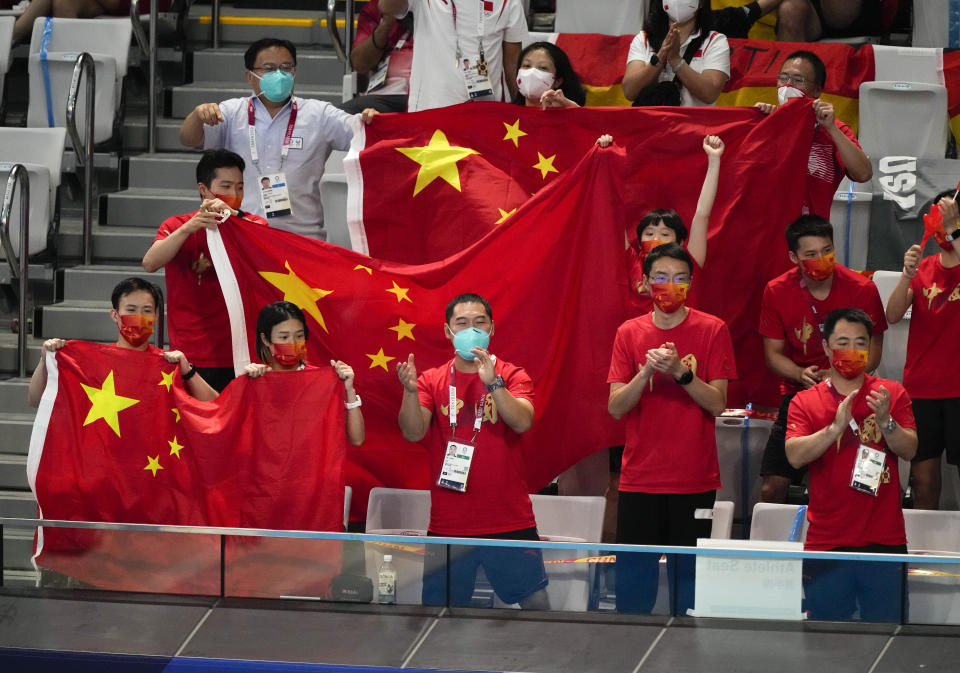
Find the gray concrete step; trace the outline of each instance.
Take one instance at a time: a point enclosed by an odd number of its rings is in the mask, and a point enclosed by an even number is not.
[[[117,328],[108,315],[111,305],[109,299],[103,301],[77,300],[49,305],[39,309],[38,328],[44,338],[81,339],[109,343],[115,342],[117,338]]]
[[[125,119],[122,135],[125,151],[147,151],[147,120],[145,115],[129,115]],[[179,130],[183,120],[167,118],[158,118],[157,125],[156,146],[159,151],[168,151],[179,152],[185,149],[179,142]]]
[[[32,565],[30,560],[33,554],[33,541],[35,529],[20,529],[4,528],[3,534],[4,568],[5,574],[4,578],[5,586],[10,578],[9,571],[32,571]]]
[[[148,280],[160,286],[166,294],[164,275],[162,270],[154,273],[147,273],[141,266],[125,265],[101,265],[85,266],[81,265],[60,270],[63,290],[62,297],[64,301],[86,300],[97,301],[103,301],[108,300],[115,286],[124,279],[134,276]]]
[[[200,152],[188,152],[168,153],[164,152],[151,154],[147,153],[130,156],[126,160],[126,172],[127,178],[124,186],[130,188],[140,187],[185,190],[190,190],[196,193],[196,167],[200,157]]]
[[[174,118],[183,119],[200,104],[222,101],[233,98],[250,96],[251,92],[242,80],[228,83],[199,81],[187,85],[171,87],[171,114]],[[295,90],[296,95],[304,98],[324,100],[335,104],[342,101],[342,88],[339,84],[324,87],[316,86],[297,86]]]
[[[137,264],[152,243],[156,233],[156,228],[121,226],[102,226],[93,224],[93,258],[95,262],[123,262]],[[58,245],[60,260],[80,259],[82,244],[82,227],[78,221],[61,221],[61,228],[58,234]]]
[[[222,48],[217,50],[205,49],[195,51],[193,55],[193,81],[218,82],[227,82],[233,84],[242,84],[244,80],[244,64],[243,57],[246,47],[235,46]],[[344,64],[337,59],[332,49],[321,50],[303,49],[297,48],[297,68],[295,78],[297,87],[307,86],[340,87],[344,73]]]
[[[31,492],[13,491],[0,491],[0,517],[37,519],[37,507],[36,502]]]
[[[27,404],[27,394],[29,378],[14,378],[0,381],[0,408],[4,413],[28,415],[32,414],[36,411]]]
[[[28,453],[30,437],[32,431],[34,414],[25,414],[0,412],[0,454],[12,454],[24,456]]]
[[[198,208],[198,196],[196,190],[159,189],[142,187],[103,195],[101,199],[101,224],[142,227],[147,228],[155,234],[157,227],[168,217],[190,212]],[[146,251],[146,247],[140,254]]]
[[[27,459],[26,455],[16,455],[0,453],[0,490],[29,490],[26,469]]]
[[[17,368],[17,334],[7,331],[0,333],[0,373],[6,373],[12,377]],[[27,371],[32,372],[38,361],[43,340],[28,335],[27,344]],[[7,411],[2,406],[0,412]]]

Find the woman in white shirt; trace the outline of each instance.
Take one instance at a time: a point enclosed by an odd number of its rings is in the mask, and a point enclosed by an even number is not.
[[[713,105],[729,78],[730,70],[730,54],[727,39],[723,34],[710,30],[711,20],[710,0],[653,0],[644,24],[644,29],[634,38],[629,51],[622,86],[624,94],[630,100],[640,99],[639,104],[677,104],[685,106]],[[671,86],[679,85],[679,101],[671,100]]]

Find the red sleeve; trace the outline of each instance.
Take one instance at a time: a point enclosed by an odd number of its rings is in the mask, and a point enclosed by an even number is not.
[[[174,216],[167,218],[160,226],[155,237],[154,242],[162,240],[166,238],[193,216],[193,212],[192,214]]]
[[[534,392],[532,379],[522,367],[514,367],[509,370],[505,368],[506,377],[505,378],[506,388],[515,398],[528,400],[532,403],[534,399]]]
[[[786,338],[781,317],[775,308],[776,304],[773,289],[769,283],[765,289],[762,298],[759,325],[759,333],[764,337],[780,340],[785,340]]]
[[[873,334],[880,334],[888,329],[884,308],[876,285],[872,281],[863,286],[860,305],[863,306],[873,322]]]
[[[359,44],[370,37],[380,20],[381,14],[378,9],[376,2],[367,2],[361,10],[357,18],[357,31],[355,37],[354,44]]]
[[[891,415],[900,426],[905,428],[916,429],[916,425],[914,415],[912,409],[912,404],[908,394],[901,384],[887,381],[885,385],[890,389],[891,395]]]
[[[615,382],[628,383],[632,380],[636,373],[635,368],[634,359],[628,348],[622,326],[617,332],[615,339],[607,381],[609,383]]]
[[[804,391],[792,399],[789,406],[786,430],[786,439],[794,437],[805,437],[817,432],[820,428],[813,428],[811,420],[805,409],[805,404],[808,398],[816,393],[803,394],[808,391]]]
[[[856,137],[848,126],[843,122],[836,120],[835,123],[844,135],[854,142],[858,148],[862,149]],[[843,167],[845,174],[846,172],[846,168],[841,157],[839,147],[835,146],[835,150],[834,154],[835,160],[839,166]]]
[[[725,323],[721,323],[718,327],[710,344],[706,375],[702,377],[704,381],[723,379],[729,380],[737,378],[734,351],[728,327]]]
[[[425,372],[421,373],[417,380],[418,398],[421,406],[433,411],[435,407],[434,398],[435,385],[436,385],[435,377],[433,376],[434,370],[428,370]]]

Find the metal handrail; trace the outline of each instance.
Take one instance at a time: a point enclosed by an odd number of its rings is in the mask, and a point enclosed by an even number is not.
[[[153,154],[156,150],[156,127],[157,121],[156,104],[157,60],[158,56],[157,47],[158,14],[157,2],[151,2],[149,23],[150,29],[149,37],[144,29],[139,14],[139,0],[131,0],[130,13],[134,35],[142,53],[148,60],[148,98],[147,121],[147,151]]]
[[[89,53],[84,52],[77,57],[66,105],[66,119],[67,129],[79,164],[84,166],[82,259],[85,266],[92,263],[92,210],[94,167],[95,99],[96,81],[94,58]],[[80,149],[81,143],[76,123],[76,106],[81,79],[85,73],[87,78],[86,87],[86,111],[87,131],[83,154]]]
[[[0,238],[13,274],[19,280],[18,315],[19,324],[18,331],[18,376],[22,378],[26,376],[27,323],[27,302],[29,269],[28,265],[29,247],[29,176],[26,167],[21,164],[14,164],[8,177],[0,214]],[[10,235],[10,220],[14,195],[18,181],[20,186],[20,256],[15,255]],[[16,258],[19,264],[13,263]]]
[[[212,37],[212,48],[217,49],[220,47],[220,0],[211,0]]]
[[[138,9],[139,0],[131,0],[130,7],[130,16],[134,35],[141,51],[144,56],[149,56],[149,47],[147,34],[144,30],[139,17],[139,7]]]
[[[331,39],[334,50],[338,59],[344,63],[349,63],[339,32],[336,26],[336,0],[328,0],[327,5],[327,26]],[[348,5],[353,5],[349,1]]]

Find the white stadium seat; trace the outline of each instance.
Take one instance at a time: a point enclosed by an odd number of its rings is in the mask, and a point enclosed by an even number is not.
[[[14,16],[0,16],[0,105],[2,105],[3,99],[3,79],[9,69],[10,61],[10,55],[12,43],[12,37],[15,20]]]
[[[913,30],[911,43],[913,47],[955,47],[960,46],[960,37],[955,33],[951,35],[950,7],[952,0],[919,0],[913,3]]]
[[[732,527],[734,516],[734,503],[729,501],[718,501],[714,502],[711,536],[712,539],[731,539]]]
[[[365,533],[375,535],[425,535],[429,524],[430,502],[430,492],[426,490],[398,489],[376,487],[369,492]],[[397,603],[402,604],[421,604],[424,555],[373,543],[365,545],[366,574],[374,579],[385,554],[391,554],[397,573]]]
[[[750,512],[754,504],[759,501],[762,482],[760,475],[760,468],[763,452],[773,424],[770,420],[751,418],[746,429],[743,417],[725,417],[716,418],[715,432],[717,444],[720,475],[722,486],[717,493],[717,501],[731,501],[734,506],[733,517],[739,519]],[[747,432],[747,503],[742,503],[742,441],[744,432]]]
[[[801,506],[789,504],[761,503],[756,504],[753,511],[750,533],[750,540],[765,540],[788,541],[798,512]],[[808,524],[805,516],[796,541],[801,542],[805,540]]]
[[[596,33],[612,35],[638,34],[642,28],[643,18],[651,0],[593,0],[587,3],[580,0],[556,0],[555,29],[556,33]]]
[[[947,105],[947,92],[944,86],[935,84],[900,81],[873,81],[861,83],[859,90],[859,141],[867,154],[874,157],[897,156],[908,156],[922,158],[944,158],[949,133]]]
[[[94,58],[96,77],[95,110],[96,115],[94,137],[97,143],[110,139],[113,135],[114,121],[120,106],[122,81],[127,72],[127,63],[132,31],[130,19],[105,19],[94,21],[79,19],[53,19],[52,30],[46,56],[50,85],[49,113],[53,115],[53,126],[65,126],[66,102],[76,60],[81,52],[88,52]],[[30,127],[50,127],[41,48],[46,18],[39,18],[34,24],[30,47],[28,66],[30,93],[27,121]],[[76,119],[81,139],[85,139],[85,117],[86,83],[81,83]]]
[[[882,378],[902,382],[910,320],[909,309],[903,319],[894,325],[890,325],[884,336],[883,351],[881,360],[876,373]],[[876,285],[885,309],[890,296],[900,277],[900,272],[879,270],[874,272],[873,280]]]
[[[327,234],[327,242],[347,248],[352,248],[347,223],[347,201],[348,191],[343,162],[346,152],[338,151],[332,151],[326,162],[324,172],[320,182],[320,189],[324,215],[324,228]]]
[[[933,624],[960,624],[960,579],[956,578],[957,565],[928,564],[920,557],[910,566],[917,566],[908,578],[909,616],[911,622]],[[960,511],[936,511],[907,509],[904,513],[908,550],[913,553],[953,556],[960,554]],[[923,571],[933,571],[924,576]]]
[[[44,129],[0,128],[0,191],[4,190],[12,165],[20,162],[27,168],[30,181],[29,252],[32,255],[42,251],[47,247],[47,238],[54,216],[57,190],[60,184],[61,168],[65,138],[64,128]],[[11,221],[11,236],[15,251],[19,249],[19,189],[14,201]],[[5,252],[0,247],[0,259],[5,259]]]
[[[873,196],[871,183],[852,183],[848,177],[844,177],[834,196],[830,214],[830,220],[834,229],[834,242],[837,261],[852,269],[861,270],[866,269],[869,238],[870,215]]]

